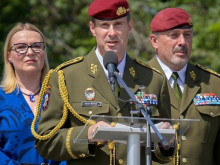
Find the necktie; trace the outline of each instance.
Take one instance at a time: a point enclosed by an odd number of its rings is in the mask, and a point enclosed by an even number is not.
[[[173,89],[175,93],[177,98],[179,101],[180,102],[181,102],[182,94],[182,92],[177,82],[177,80],[179,77],[178,73],[177,72],[173,72],[171,76],[174,80],[174,82]]]
[[[116,79],[115,86],[115,95],[119,97],[120,93],[120,88],[117,80]]]
[[[120,87],[117,79],[115,79],[115,94],[118,98],[120,95]],[[121,77],[121,74],[119,70],[117,68],[116,72],[117,71],[120,77]]]

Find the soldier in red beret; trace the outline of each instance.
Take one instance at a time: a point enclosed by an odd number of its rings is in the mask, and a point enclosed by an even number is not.
[[[199,122],[193,122],[184,135],[180,136],[179,143],[180,147],[176,153],[175,161],[180,164],[201,165],[214,165],[220,164],[220,106],[219,102],[209,101],[215,98],[219,98],[220,94],[219,86],[220,82],[219,74],[198,64],[196,65],[189,62],[192,48],[193,32],[193,26],[191,17],[185,10],[178,8],[167,8],[157,13],[153,19],[150,26],[152,31],[150,38],[152,45],[155,50],[156,54],[148,63],[148,64],[162,72],[167,79],[171,104],[171,118],[190,119],[199,119]],[[204,99],[199,99],[202,95]]]
[[[130,19],[130,12],[127,0],[94,0],[89,7],[88,13],[91,18],[89,25],[91,33],[96,39],[96,45],[86,57],[78,57],[62,64],[56,68],[54,72],[49,74],[50,79],[49,84],[44,84],[42,88],[46,88],[47,99],[45,99],[38,128],[38,133],[45,136],[37,136],[36,147],[42,156],[58,160],[67,160],[68,164],[79,165],[96,165],[127,164],[127,144],[117,144],[110,142],[106,142],[101,144],[99,140],[94,140],[92,136],[97,127],[107,127],[114,126],[114,123],[87,121],[93,115],[122,116],[131,116],[130,111],[132,105],[128,102],[122,102],[117,99],[116,95],[124,100],[129,100],[129,96],[123,87],[118,89],[115,96],[110,87],[108,77],[108,72],[104,66],[103,59],[106,53],[110,51],[115,53],[118,64],[117,68],[120,72],[120,74],[131,91],[135,94],[139,92],[145,93],[154,98],[154,103],[151,103],[152,117],[169,117],[168,90],[164,76],[159,72],[144,64],[137,60],[131,59],[126,51],[128,40],[132,27],[132,22]],[[146,159],[145,148],[141,146],[141,164],[144,165]],[[84,143],[79,143],[81,139]],[[78,137],[78,141],[74,142]]]

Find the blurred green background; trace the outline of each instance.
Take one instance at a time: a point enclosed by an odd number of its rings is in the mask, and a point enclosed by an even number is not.
[[[47,46],[49,62],[52,69],[63,62],[76,57],[85,55],[96,45],[95,38],[91,35],[88,24],[90,19],[87,13],[88,7],[92,0],[0,0],[0,50],[1,54],[0,69],[0,74],[2,74],[3,64],[3,45],[7,34],[14,24],[18,22],[29,22],[34,24],[43,31],[47,39]],[[127,51],[132,57],[145,61],[153,57],[154,53],[148,37],[151,32],[150,29],[150,23],[153,17],[158,11],[167,7],[179,7],[188,11],[192,18],[194,25],[194,31],[193,48],[191,60],[194,63],[199,63],[220,73],[220,0],[146,0],[128,0],[130,4],[131,17],[134,23],[134,27],[130,36]]]

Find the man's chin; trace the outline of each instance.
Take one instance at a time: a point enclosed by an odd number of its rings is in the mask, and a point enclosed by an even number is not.
[[[109,48],[105,50],[106,52],[111,51],[115,53],[119,52],[118,51],[117,49],[113,49]]]

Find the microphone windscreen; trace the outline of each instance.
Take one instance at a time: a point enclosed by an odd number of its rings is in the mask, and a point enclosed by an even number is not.
[[[118,62],[118,58],[116,54],[112,51],[107,51],[105,55],[104,54],[103,63],[104,65],[107,70],[107,66],[109,63],[113,63],[117,69]]]

